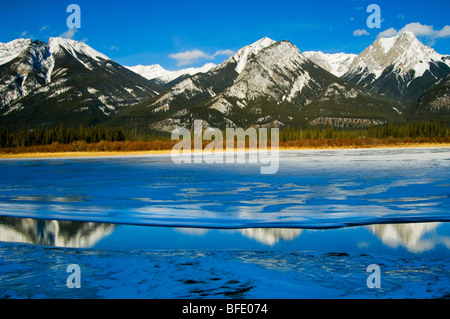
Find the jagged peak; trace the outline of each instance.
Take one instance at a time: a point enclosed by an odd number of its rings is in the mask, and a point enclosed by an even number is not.
[[[405,31],[400,34],[393,37],[383,37],[378,39],[370,46],[366,49],[355,59],[350,67],[350,72],[359,72],[364,69],[368,70],[378,78],[387,67],[393,66],[395,70],[401,70],[402,73],[406,73],[411,70],[415,70],[415,76],[422,76],[425,71],[429,68],[429,63],[433,61],[441,61],[443,56],[439,54],[432,48],[425,45],[417,39],[413,32],[409,31]]]
[[[397,37],[402,38],[407,38],[413,40],[417,40],[417,38],[413,32],[406,30],[404,31]]]
[[[277,42],[267,37],[263,37],[257,41],[240,49],[236,53],[218,67],[222,67],[226,65],[231,62],[238,63],[235,70],[240,74],[245,66],[250,56],[258,54],[261,50]]]
[[[426,46],[417,38],[413,32],[405,30],[401,34],[391,37],[382,37],[378,39],[374,42],[374,45],[380,45],[387,54],[391,49],[400,47],[405,48],[414,47],[417,49],[423,50],[434,51],[432,48]]]
[[[70,39],[61,37],[50,37],[49,40],[50,50],[52,53],[56,53],[60,52],[61,48],[63,48],[68,51],[71,55],[77,56],[77,52],[87,55],[94,59],[94,60],[99,61],[98,58],[105,60],[111,60],[107,56],[97,51],[89,46],[85,43]]]
[[[0,65],[7,63],[15,58],[19,55],[26,49],[30,46],[31,42],[32,43],[30,39],[19,38],[6,43],[0,43]]]
[[[4,43],[0,42],[0,46],[12,46],[18,44],[28,45],[32,43],[31,39],[27,38],[20,38]]]
[[[271,39],[272,38],[266,37],[264,37],[260,39],[252,44],[248,45],[251,46],[261,46],[265,47],[269,46],[274,43],[276,43],[276,41]]]
[[[213,63],[207,63],[201,67],[195,68],[194,67],[172,71],[164,69],[161,65],[157,64],[145,66],[146,65],[138,65],[130,67],[129,66],[125,67],[127,68],[136,73],[137,73],[147,79],[157,79],[167,83],[172,81],[181,76],[186,75],[194,75],[198,73],[204,73],[217,66]]]

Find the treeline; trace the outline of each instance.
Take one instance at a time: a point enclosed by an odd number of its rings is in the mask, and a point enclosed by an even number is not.
[[[449,136],[449,129],[446,122],[442,123],[439,121],[432,122],[428,121],[422,122],[412,122],[404,124],[391,124],[380,126],[372,126],[365,129],[348,129],[334,128],[330,126],[326,127],[318,127],[296,128],[286,127],[280,130],[280,141],[283,142],[300,140],[319,139],[346,139],[344,140],[371,138],[376,139],[396,139],[437,138],[444,138]]]
[[[81,142],[89,144],[98,144],[102,142],[112,142],[115,148],[122,142],[146,142],[150,144],[140,144],[139,148],[153,144],[158,145],[158,149],[164,146],[170,147],[170,134],[157,132],[143,132],[138,130],[121,127],[109,127],[100,124],[92,127],[85,127],[81,126],[77,128],[60,126],[55,128],[39,129],[24,128],[14,132],[3,125],[0,129],[0,148],[10,148],[51,145],[55,144],[66,145]],[[449,139],[449,129],[446,123],[438,121],[432,122],[427,121],[423,122],[414,122],[398,125],[390,124],[382,126],[374,126],[363,129],[341,129],[330,127],[317,127],[293,128],[288,126],[280,129],[280,142],[285,143],[292,141],[330,140],[341,141],[371,139],[385,140],[390,139],[419,139],[423,138],[434,139],[441,138]],[[138,145],[128,143],[127,145]]]
[[[147,141],[166,140],[171,138],[162,133],[153,132],[144,134],[136,129],[127,129],[123,127],[110,127],[99,124],[92,127],[85,127],[81,126],[77,128],[71,127],[65,127],[61,125],[59,127],[43,129],[35,129],[23,128],[18,131],[12,131],[4,125],[0,129],[0,148],[25,147],[32,146],[58,144],[71,144],[74,142],[82,141],[89,144],[103,142],[101,141],[114,142],[137,141]]]

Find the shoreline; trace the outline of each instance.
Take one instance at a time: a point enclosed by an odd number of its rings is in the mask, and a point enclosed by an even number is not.
[[[39,158],[58,158],[81,157],[109,157],[132,156],[161,155],[170,155],[173,150],[150,150],[146,151],[79,151],[57,152],[33,152],[11,153],[0,153],[0,159],[16,159]],[[278,151],[325,150],[344,150],[369,149],[418,148],[450,148],[450,143],[400,143],[396,144],[381,144],[356,146],[352,145],[336,146],[319,146],[315,147],[287,146],[280,146]]]

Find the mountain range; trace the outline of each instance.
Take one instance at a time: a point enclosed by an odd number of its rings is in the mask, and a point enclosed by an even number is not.
[[[395,37],[378,39],[360,54],[329,54],[309,51],[303,53],[291,42],[264,38],[244,47],[218,66],[210,63],[200,68],[192,68],[176,71],[167,71],[159,65],[124,67],[84,43],[64,38],[50,38],[48,43],[22,39],[0,44],[0,119],[10,127],[48,127],[59,125],[91,125],[102,123],[170,132],[177,127],[191,127],[194,119],[202,119],[205,126],[220,127],[270,127],[320,125],[331,125],[337,127],[364,127],[414,119],[435,119],[450,120],[449,92],[450,56],[441,55],[423,44],[409,31]]]
[[[216,65],[212,63],[208,63],[203,66],[199,68],[189,68],[173,71],[166,70],[158,64],[145,66],[143,65],[132,66],[127,68],[149,80],[153,80],[154,82],[158,83],[163,87],[169,87],[173,85],[190,76],[194,75],[198,73],[204,73],[215,67]]]
[[[50,38],[49,43],[20,39],[0,45],[0,59],[3,63],[0,67],[0,106],[1,118],[10,126],[53,126],[62,123],[69,125],[92,125],[106,121],[123,108],[140,102],[158,94],[161,87],[111,60],[83,43],[61,38]]]

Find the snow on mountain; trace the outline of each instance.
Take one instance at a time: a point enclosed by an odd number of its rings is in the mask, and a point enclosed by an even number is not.
[[[240,74],[247,62],[250,58],[266,47],[277,42],[266,37],[259,40],[254,43],[244,47],[237,52],[227,60],[221,64],[216,66],[214,63],[208,63],[199,68],[189,68],[176,71],[170,71],[166,70],[158,64],[147,66],[139,65],[130,67],[126,67],[133,71],[148,79],[155,79],[164,83],[168,83],[184,75],[191,76],[200,73],[204,73],[209,71],[214,68],[220,69],[232,64],[236,64],[235,71]]]
[[[375,75],[374,79],[378,79],[386,68],[393,66],[392,72],[399,71],[406,75],[411,70],[415,71],[413,79],[422,76],[426,70],[430,70],[430,63],[437,62],[444,62],[443,56],[435,52],[435,50],[422,44],[415,36],[412,32],[407,31],[398,36],[390,38],[381,38],[377,40],[355,59],[351,65],[349,72],[357,72],[360,70],[366,70]]]
[[[43,42],[37,41],[32,43],[27,41],[19,41],[12,45],[13,49],[8,56],[10,59],[13,55],[17,55],[1,66],[3,69],[0,75],[0,110],[13,103],[19,99],[27,95],[31,92],[50,82],[50,76],[53,64],[53,60],[47,44]],[[15,109],[21,108],[18,105]]]
[[[411,118],[416,119],[422,119],[426,117],[435,119],[444,120],[450,121],[450,72],[446,77],[437,82],[434,86],[425,91],[424,95],[418,100],[416,104],[411,106],[410,114]]]
[[[447,75],[450,71],[450,65],[448,57],[439,54],[432,48],[424,45],[418,40],[412,32],[407,31],[398,36],[387,38],[379,38],[370,46],[354,59],[349,67],[349,71],[341,77],[344,79],[368,88],[374,91],[405,102],[411,102],[417,100],[423,93],[428,88]]]
[[[121,109],[148,99],[158,94],[160,86],[145,79],[135,73],[111,60],[105,55],[95,50],[86,44],[69,39],[61,38],[50,38],[49,43],[36,40],[32,42],[13,59],[1,66],[2,70],[0,77],[0,104],[1,116],[7,118],[8,124],[12,126],[27,123],[27,125],[49,125],[62,122],[78,125],[104,121],[105,117],[109,117]],[[21,47],[16,45],[16,49],[12,51],[17,54]]]
[[[132,109],[141,115],[138,120],[132,113],[121,113],[120,122],[132,120],[149,123],[152,129],[170,132],[177,127],[190,127],[194,119],[202,119],[205,126],[223,127],[247,127],[251,126],[270,127],[280,127],[293,123],[309,124],[318,119],[323,122],[333,117],[333,123],[349,126],[375,122],[384,123],[387,118],[398,116],[389,103],[380,100],[378,95],[337,78],[301,54],[298,48],[289,41],[276,42],[266,37],[252,44],[243,48],[223,63],[207,72],[190,77],[173,86],[163,94]]]
[[[302,71],[302,66],[307,60],[294,45],[287,41],[283,41],[273,45],[265,54],[260,50],[257,63],[253,63],[248,61],[241,71],[236,83],[227,90],[225,94],[230,97],[234,97],[239,99],[254,100],[260,97],[270,97],[278,101],[291,100],[293,96],[300,92],[303,88],[308,85],[311,79],[307,72]]]
[[[31,40],[29,39],[18,39],[5,43],[0,43],[0,65],[6,64],[18,56],[31,44]]]
[[[307,51],[302,54],[324,69],[336,76],[340,77],[348,71],[350,66],[354,60],[358,56],[355,54],[338,53],[334,54],[326,54],[320,51]]]
[[[275,41],[267,37],[265,37],[247,46],[246,46],[241,49],[218,67],[223,67],[231,63],[235,63],[237,64],[235,68],[236,72],[240,74],[247,63],[249,59],[257,54],[263,49],[275,43]]]
[[[111,60],[107,56],[95,50],[83,42],[79,42],[71,39],[59,37],[52,37],[49,39],[50,51],[54,54],[58,54],[64,48],[68,53],[77,58],[79,54],[85,55],[93,59],[98,62],[99,58],[105,60]]]
[[[341,53],[331,54],[310,51],[301,54],[297,47],[288,41],[277,42],[266,37],[244,47],[219,65],[209,63],[200,68],[190,68],[170,72],[159,65],[123,67],[84,43],[64,38],[50,38],[49,43],[19,39],[6,43],[0,43],[0,108],[2,116],[7,116],[9,123],[20,125],[25,121],[38,125],[50,125],[65,119],[79,119],[80,123],[103,122],[108,117],[117,124],[142,125],[158,130],[169,131],[178,126],[188,127],[195,117],[217,127],[240,126],[327,125],[331,122],[343,127],[384,123],[397,118],[401,112],[395,111],[394,98],[404,107],[418,100],[424,92],[450,73],[450,57],[441,55],[423,44],[409,31],[395,37],[378,39],[359,55]],[[441,84],[438,97],[448,91]]]
[[[288,41],[280,41],[262,50],[252,59],[248,61],[233,85],[217,96],[213,98],[209,104],[211,109],[215,109],[227,116],[232,116],[245,109],[251,113],[265,115],[258,118],[252,124],[286,123],[293,119],[300,121],[305,120],[303,115],[296,113],[307,107],[311,107],[311,114],[316,113],[318,108],[313,105],[320,105],[323,111],[335,115],[341,115],[331,110],[326,111],[328,105],[345,105],[349,108],[347,113],[351,118],[352,111],[356,114],[355,110],[351,111],[351,107],[360,108],[362,103],[372,98],[371,94],[346,82],[335,78],[331,74],[320,68],[301,53],[297,47]],[[392,111],[389,107],[373,98],[373,115],[378,112],[377,107],[382,108],[387,113]],[[280,114],[283,108],[286,115]]]
[[[206,101],[220,93],[225,89],[233,84],[238,76],[245,66],[248,60],[255,56],[258,52],[276,42],[268,38],[263,38],[253,43],[244,47],[237,52],[232,56],[222,63],[210,69],[205,73],[198,73],[187,78],[174,85],[166,92],[155,100],[150,101],[150,104],[145,108],[152,109],[152,113],[158,113],[172,111],[172,108],[179,109],[181,100],[183,107],[188,107],[192,104]],[[159,67],[154,67],[155,71],[161,71]]]
[[[175,71],[169,71],[165,69],[158,64],[146,66],[140,65],[130,67],[128,66],[127,68],[149,80],[155,79],[164,83],[168,83],[182,76],[189,76],[194,75],[198,73],[204,73],[217,66],[212,63],[208,63],[203,66],[198,68],[188,68]]]

